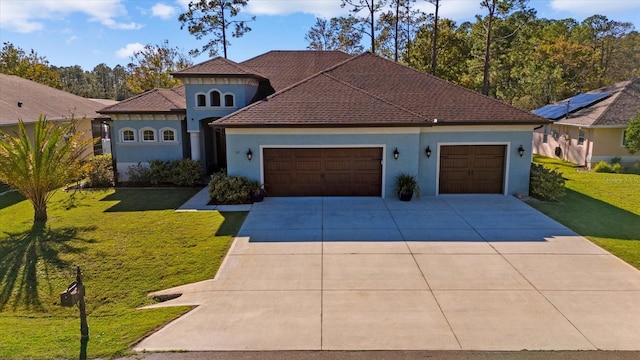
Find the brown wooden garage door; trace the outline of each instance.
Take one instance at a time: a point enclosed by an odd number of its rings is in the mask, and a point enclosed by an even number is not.
[[[382,176],[382,148],[265,148],[263,152],[265,188],[268,196],[381,196]]]
[[[443,194],[450,193],[504,193],[505,145],[459,145],[454,146],[440,146],[440,164],[439,193]]]

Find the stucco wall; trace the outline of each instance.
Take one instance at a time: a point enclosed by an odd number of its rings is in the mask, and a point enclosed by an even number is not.
[[[553,158],[558,158],[582,166],[590,168],[598,162],[603,160],[608,161],[615,157],[621,157],[624,164],[632,164],[636,161],[640,161],[640,154],[630,155],[626,149],[622,145],[622,136],[624,129],[620,128],[581,128],[572,126],[557,124],[549,125],[549,129],[546,143],[543,142],[544,128],[536,130],[533,135],[533,143],[534,153]],[[585,133],[585,139],[582,145],[578,144],[580,130]],[[560,147],[561,151],[561,155],[557,156],[555,152],[556,147]]]
[[[417,175],[421,189],[421,195],[435,195],[437,190],[438,144],[503,144],[507,146],[507,165],[506,194],[528,193],[529,173],[531,157],[531,126],[510,126],[508,127],[467,127],[466,130],[460,127],[442,128],[375,128],[353,129],[227,129],[227,163],[229,176],[240,175],[263,182],[262,149],[266,147],[383,147],[383,197],[393,196],[394,178],[401,172]],[[521,144],[525,149],[525,156],[520,158],[516,150]],[[426,158],[425,151],[428,144],[433,152],[430,158]],[[400,154],[398,160],[393,159],[393,151],[397,148]],[[250,162],[245,154],[252,149],[253,157]]]
[[[183,145],[184,137],[180,120],[118,120],[113,122],[111,132],[112,138],[113,152],[112,156],[117,160],[117,169],[119,181],[127,181],[126,172],[129,166],[137,164],[139,162],[145,164],[152,160],[174,160],[183,158]],[[156,130],[156,142],[142,142],[139,135],[139,130],[144,128],[152,128]],[[121,129],[129,128],[136,131],[137,141],[132,143],[123,142],[121,136]],[[175,141],[171,142],[165,142],[161,141],[161,136],[160,129],[169,128],[175,130]]]
[[[188,84],[185,88],[186,97],[187,115],[188,120],[187,125],[189,131],[199,131],[199,120],[209,118],[219,118],[234,112],[250,103],[257,91],[257,85],[249,84]],[[205,94],[208,98],[209,92],[215,89],[219,91],[222,97],[222,104],[224,104],[224,94],[233,94],[235,103],[233,107],[196,107],[196,94]]]

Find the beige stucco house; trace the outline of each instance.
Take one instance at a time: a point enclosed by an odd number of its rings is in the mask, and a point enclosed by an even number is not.
[[[18,120],[22,120],[31,134],[33,130],[33,125],[42,113],[51,122],[64,122],[75,121],[75,131],[84,133],[87,138],[102,137],[102,121],[109,118],[104,115],[98,114],[96,111],[108,105],[116,102],[111,100],[94,100],[85,98],[13,75],[0,74],[0,130],[7,133],[18,132]],[[102,153],[100,141],[93,147],[88,147],[83,154],[88,157],[95,153]]]
[[[543,126],[534,130],[533,143],[533,152],[545,156],[562,159],[589,168],[600,161],[610,161],[618,156],[623,164],[630,165],[640,160],[640,152],[632,156],[624,146],[624,136],[631,119],[636,117],[640,108],[640,79],[633,79],[597,89],[536,109],[533,113],[547,118],[555,122],[550,125]]]

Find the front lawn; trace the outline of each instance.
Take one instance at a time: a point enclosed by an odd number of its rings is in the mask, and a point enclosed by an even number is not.
[[[533,161],[553,169],[557,168],[567,180],[566,184],[567,194],[559,203],[554,203],[531,201],[531,205],[624,260],[640,270],[640,176],[632,174],[620,174],[598,173],[577,168],[572,164],[555,159],[535,156]]]
[[[246,214],[241,213],[198,212],[177,213],[173,210],[195,194],[197,189],[119,189],[113,190],[79,192],[72,201],[68,193],[57,192],[49,206],[49,220],[44,230],[32,227],[33,210],[29,203],[14,192],[0,196],[0,330],[0,359],[24,359],[78,358],[80,346],[78,307],[62,308],[59,304],[59,294],[75,277],[75,265],[81,266],[87,293],[86,299],[90,337],[87,351],[89,358],[111,358],[125,354],[133,343],[189,309],[185,307],[148,310],[135,309],[154,302],[145,295],[153,291],[210,278],[214,276]]]

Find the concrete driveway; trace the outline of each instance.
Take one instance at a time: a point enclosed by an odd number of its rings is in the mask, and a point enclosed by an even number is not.
[[[262,203],[254,204],[233,245],[214,279],[162,291],[158,294],[182,294],[179,298],[151,306],[199,305],[194,309],[134,346],[136,351],[208,350],[640,350],[640,272],[582,237],[512,197],[479,195],[429,197],[406,202],[376,198],[268,198]]]

